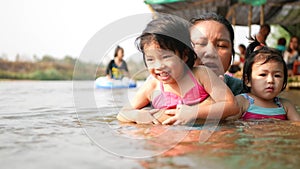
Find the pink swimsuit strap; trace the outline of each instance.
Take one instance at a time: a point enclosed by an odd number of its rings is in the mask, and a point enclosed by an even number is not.
[[[188,75],[190,76],[192,80],[195,85],[182,97],[170,92],[165,92],[164,90],[163,83],[160,83],[160,86],[161,92],[158,96],[153,99],[152,104],[153,107],[159,109],[168,109],[177,108],[175,107],[179,104],[191,105],[199,103],[206,99],[209,95],[205,90],[203,86],[198,82],[190,71],[188,71]]]

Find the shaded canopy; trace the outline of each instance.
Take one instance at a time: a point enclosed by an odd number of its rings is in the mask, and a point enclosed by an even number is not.
[[[159,12],[173,14],[181,17],[188,20],[201,14],[207,12],[211,11],[220,14],[224,16],[234,25],[244,26],[248,26],[254,24],[267,24],[274,25],[278,24],[287,30],[291,35],[295,35],[300,37],[300,0],[145,0],[145,3],[149,5],[154,12]]]

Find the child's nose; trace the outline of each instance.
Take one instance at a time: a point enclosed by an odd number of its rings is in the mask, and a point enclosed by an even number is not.
[[[274,81],[274,77],[272,75],[268,75],[267,78],[267,82],[269,83],[273,83]]]
[[[164,67],[164,65],[163,61],[159,60],[155,61],[155,62],[152,67],[152,68],[159,69],[163,67]]]

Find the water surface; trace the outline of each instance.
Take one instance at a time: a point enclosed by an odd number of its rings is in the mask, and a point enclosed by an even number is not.
[[[216,127],[213,131],[203,125],[184,126],[141,125],[120,123],[114,118],[121,107],[133,96],[136,89],[110,90],[98,89],[94,90],[92,82],[79,82],[74,85],[72,81],[2,81],[0,85],[1,90],[0,101],[0,162],[2,168],[26,168],[30,169],[41,168],[73,168],[130,168],[210,168],[214,169],[263,168],[277,169],[288,168],[298,168],[300,164],[300,123],[285,121],[273,121],[245,122],[239,121],[223,123]],[[291,98],[295,104],[300,105],[299,101],[300,91],[292,90],[282,93],[283,97]],[[200,141],[201,134],[211,134],[207,141]]]

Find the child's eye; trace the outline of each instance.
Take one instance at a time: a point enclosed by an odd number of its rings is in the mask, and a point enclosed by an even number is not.
[[[146,61],[149,62],[153,61],[153,59],[151,58],[146,58]]]
[[[277,78],[281,78],[282,76],[279,74],[275,74],[276,79]]]
[[[259,76],[263,76],[263,77],[267,75],[265,73],[261,73],[260,75],[259,73]]]

